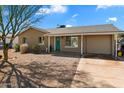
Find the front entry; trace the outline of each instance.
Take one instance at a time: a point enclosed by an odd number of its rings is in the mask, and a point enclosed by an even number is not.
[[[60,37],[56,37],[56,51],[60,51]]]

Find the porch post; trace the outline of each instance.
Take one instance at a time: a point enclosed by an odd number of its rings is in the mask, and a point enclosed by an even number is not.
[[[118,45],[117,40],[118,36],[119,35],[115,34],[115,57],[117,60],[117,55]]]
[[[48,36],[48,54],[50,51],[50,36]]]
[[[81,54],[83,57],[83,35],[81,35]]]
[[[54,35],[54,53],[56,50],[56,37]]]

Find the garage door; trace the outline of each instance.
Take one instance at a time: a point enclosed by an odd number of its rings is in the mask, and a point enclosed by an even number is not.
[[[86,48],[87,46],[86,50],[87,48],[87,53],[91,53],[102,54],[111,54],[111,46],[112,42],[111,39],[111,35],[104,35],[106,36],[100,35],[102,36],[88,36],[86,37],[87,41],[87,43]]]

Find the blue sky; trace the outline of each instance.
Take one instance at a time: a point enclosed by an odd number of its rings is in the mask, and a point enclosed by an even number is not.
[[[39,16],[44,12],[46,16],[43,19],[40,23],[35,24],[35,26],[42,28],[56,28],[57,26],[57,24],[63,24],[69,26],[67,27],[76,26],[84,26],[89,25],[106,24],[113,24],[119,28],[123,30],[124,30],[124,6],[114,6],[108,5],[110,6],[104,5],[73,5],[64,6],[60,5],[54,5],[49,7],[44,7],[40,9],[39,10],[36,15]]]

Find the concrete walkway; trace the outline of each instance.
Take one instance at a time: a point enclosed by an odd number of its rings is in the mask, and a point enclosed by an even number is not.
[[[101,59],[85,58],[81,58],[79,64],[77,68],[76,75],[75,74],[74,79],[71,85],[71,87],[108,87],[106,88],[111,87],[124,87],[124,61],[119,61],[109,60]]]

